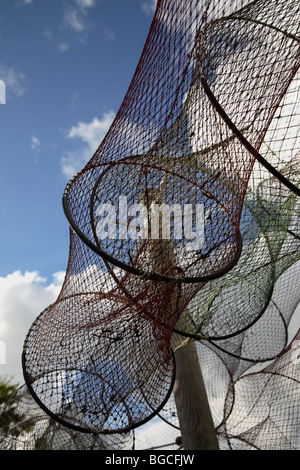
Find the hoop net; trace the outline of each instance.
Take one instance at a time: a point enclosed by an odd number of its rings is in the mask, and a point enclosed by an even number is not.
[[[299,174],[300,164],[299,114],[299,8],[294,0],[206,1],[160,0],[136,71],[119,111],[108,133],[86,166],[68,183],[63,198],[64,210],[71,227],[69,259],[65,280],[58,300],[38,317],[29,331],[24,345],[23,366],[25,380],[33,396],[46,413],[77,432],[120,433],[140,426],[161,411],[171,395],[175,372],[171,346],[175,351],[192,338],[209,346],[211,352],[225,364],[237,384],[256,384],[256,379],[239,379],[250,364],[277,358],[287,347],[287,327],[299,301],[299,290],[293,280],[299,275]],[[229,409],[223,418],[222,433],[233,437],[234,415]],[[260,437],[271,428],[262,424],[259,428]],[[206,381],[215,385],[214,370]],[[298,381],[280,381],[282,388]],[[232,384],[221,392],[230,394]],[[269,384],[263,386],[269,394]]]

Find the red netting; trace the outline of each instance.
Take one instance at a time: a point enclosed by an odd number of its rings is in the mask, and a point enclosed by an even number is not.
[[[283,422],[285,410],[281,400],[293,383],[291,415],[299,416],[295,399],[299,380],[294,369],[288,381],[271,368],[253,376],[242,376],[252,364],[274,359],[276,369],[288,342],[288,324],[299,302],[299,181],[300,177],[299,94],[299,7],[294,0],[249,1],[161,0],[158,5],[142,55],[126,96],[107,135],[89,162],[67,185],[63,199],[64,209],[71,227],[69,260],[65,280],[57,301],[40,315],[31,327],[24,345],[23,361],[24,375],[30,391],[44,411],[62,424],[81,432],[120,433],[142,425],[160,412],[171,394],[175,374],[173,354],[193,338],[201,351],[200,360],[208,350],[214,366],[204,370],[212,412],[221,445],[224,437],[233,449],[247,442],[254,448],[264,447],[263,440],[278,443],[274,414]],[[299,436],[294,424],[287,424],[287,431],[294,447]],[[269,386],[273,379],[285,392],[276,396]],[[253,412],[264,417],[263,421],[252,422]],[[237,400],[250,402],[243,411]],[[278,445],[287,448],[288,435]],[[256,392],[261,386],[264,392],[257,399]]]
[[[172,391],[174,372],[173,358],[166,340],[166,332],[170,336],[170,332],[155,322],[155,313],[151,308],[153,296],[166,309],[166,292],[164,286],[151,290],[151,286],[143,286],[142,292],[133,301],[134,291],[130,297],[118,285],[118,275],[122,279],[122,272],[117,273],[108,269],[102,259],[82,243],[78,237],[71,232],[70,252],[68,269],[62,290],[57,301],[40,315],[31,327],[25,342],[23,360],[26,380],[32,393],[41,403],[45,410],[53,416],[59,415],[61,421],[77,430],[84,432],[124,432],[151,418],[161,407]],[[148,296],[143,294],[148,290],[152,291]]]

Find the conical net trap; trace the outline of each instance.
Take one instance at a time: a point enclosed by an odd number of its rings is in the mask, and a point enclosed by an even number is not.
[[[296,1],[204,1],[160,0],[138,66],[120,109],[108,133],[86,166],[68,183],[63,198],[64,211],[71,227],[69,260],[65,280],[58,300],[38,317],[29,331],[24,345],[23,362],[24,376],[30,391],[43,410],[63,424],[84,432],[115,433],[127,431],[148,421],[162,409],[171,394],[176,371],[170,345],[174,346],[174,330],[180,348],[189,337],[202,341],[210,341],[214,351],[222,351],[234,360],[258,361],[276,357],[285,346],[284,342],[261,355],[249,347],[243,357],[241,348],[245,343],[245,334],[276,310],[282,320],[281,310],[272,297],[277,282],[299,259],[299,95],[299,8]],[[274,336],[282,335],[275,327]]]

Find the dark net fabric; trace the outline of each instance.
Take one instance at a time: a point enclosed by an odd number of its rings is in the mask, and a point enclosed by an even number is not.
[[[134,432],[110,435],[95,435],[77,432],[61,424],[54,420],[40,408],[29,392],[26,386],[22,385],[6,404],[0,416],[0,450],[27,450],[31,451],[36,450],[115,450],[130,450],[134,449]]]
[[[132,272],[146,276],[175,277],[163,244],[155,247],[155,258],[161,261],[154,266],[149,261],[153,237],[149,209],[151,204],[181,207],[183,213],[187,205],[203,207],[206,216],[204,239],[196,249],[192,249],[187,234],[170,229],[174,263],[185,283],[189,280],[208,280],[219,276],[232,267],[239,256],[240,240],[240,220],[247,184],[258,152],[271,121],[299,65],[299,42],[296,36],[299,25],[294,1],[265,1],[246,3],[190,1],[188,6],[181,0],[159,1],[143,52],[131,84],[110,130],[90,161],[68,184],[64,197],[66,215],[74,229],[91,247],[117,265]],[[121,210],[117,210],[116,221],[104,234],[102,205],[109,203],[118,209],[121,195],[130,207],[142,202],[146,208],[144,228],[126,236]],[[252,153],[232,128],[231,121],[251,146]],[[134,223],[129,228],[134,232]]]
[[[276,359],[266,366],[250,370],[243,374],[236,375],[233,364],[226,360],[226,354],[220,351],[215,351],[206,343],[202,341],[197,341],[197,348],[220,448],[220,450],[299,450],[299,421],[300,417],[299,398],[300,389],[299,354],[299,341],[300,335],[299,330],[288,345]],[[179,421],[174,398],[170,398],[152,425],[144,426],[137,430],[135,449],[178,450],[182,449],[182,444]]]
[[[81,242],[79,238],[71,231],[69,265],[62,290],[56,302],[42,313],[32,325],[25,341],[23,357],[23,365],[26,381],[33,395],[53,417],[60,416],[60,420],[65,424],[83,432],[100,432],[104,433],[123,432],[132,428],[147,420],[158,411],[171,392],[174,378],[174,367],[172,354],[166,340],[166,329],[151,319],[151,296],[136,297],[134,302],[118,284],[118,274],[122,278],[122,274],[109,270],[97,255]],[[161,306],[163,308],[166,296],[165,289],[158,289],[155,295],[162,297]]]
[[[266,316],[266,309],[270,308],[270,301],[276,282],[285,271],[300,260],[300,244],[299,217],[300,213],[299,198],[264,169],[260,164],[256,164],[250,179],[242,211],[240,229],[243,240],[243,246],[240,258],[235,266],[226,274],[219,278],[206,283],[190,302],[175,328],[182,333],[194,337],[220,340],[235,336],[259,320],[262,315]],[[293,172],[300,179],[300,151],[289,166],[281,171]],[[276,304],[272,307],[276,311]]]
[[[226,440],[230,449],[249,450],[253,449],[270,450],[299,450],[299,422],[300,418],[299,401],[300,386],[299,357],[297,360],[297,347],[299,355],[299,340],[300,336],[299,331],[290,346],[270,365],[259,372],[248,374],[239,378],[228,392],[225,404],[225,421],[219,432]]]
[[[43,311],[30,328],[24,344],[23,367],[26,384],[33,398],[47,416],[77,433],[117,434],[138,428],[142,436],[152,417],[151,429],[155,429],[156,421],[172,428],[169,444],[175,450],[182,447],[171,395],[176,372],[174,354],[192,339],[196,342],[220,446],[262,448],[267,446],[283,448],[297,447],[300,438],[293,420],[300,418],[296,397],[299,382],[298,369],[283,360],[290,357],[288,327],[299,302],[299,214],[300,146],[299,123],[299,4],[294,0],[216,1],[194,0],[160,0],[136,71],[113,124],[97,150],[86,165],[67,185],[63,197],[63,207],[70,226],[70,251],[64,283],[55,303]],[[248,369],[265,361],[274,361],[272,365],[252,375]]]

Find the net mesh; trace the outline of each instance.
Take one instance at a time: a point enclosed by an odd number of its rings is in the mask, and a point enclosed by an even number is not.
[[[173,352],[193,339],[198,347],[215,424],[221,446],[263,448],[266,441],[281,448],[297,448],[299,436],[295,423],[299,413],[296,398],[299,382],[296,367],[282,362],[290,356],[288,326],[299,302],[299,183],[300,175],[299,102],[299,5],[293,0],[218,1],[192,0],[160,0],[137,68],[119,111],[108,133],[88,163],[68,184],[63,196],[64,210],[70,226],[70,249],[66,275],[58,300],[39,315],[30,329],[24,344],[23,367],[26,384],[33,397],[46,414],[76,432],[110,434],[130,431],[155,417],[177,430],[164,416],[176,373]],[[272,360],[274,365],[255,374],[246,373],[253,364]]]
[[[234,383],[234,387],[230,389],[225,401],[225,414],[226,420],[219,433],[226,438],[230,448],[246,450],[250,449],[275,450],[299,450],[299,398],[300,386],[299,361],[294,360],[295,352],[300,337],[299,331],[291,346],[281,354],[272,364],[261,371],[241,377]]]
[[[299,198],[283,185],[275,178],[269,175],[266,170],[257,163],[254,167],[248,187],[241,216],[240,229],[243,240],[243,248],[240,258],[236,264],[230,271],[219,278],[206,283],[190,302],[176,325],[177,330],[192,337],[205,338],[220,340],[238,335],[262,317],[267,317],[269,308],[273,310],[276,317],[276,302],[270,301],[276,282],[284,272],[300,260],[299,203]],[[300,175],[300,153],[298,153],[287,170],[292,166],[295,174]],[[294,285],[296,291],[298,286]]]
[[[186,6],[180,1],[164,2],[159,2],[145,47],[133,79],[115,120],[104,140],[84,169],[69,182],[64,195],[64,205],[67,217],[75,230],[92,248],[116,265],[140,275],[174,277],[170,264],[178,269],[184,281],[207,280],[220,276],[236,262],[239,256],[240,235],[239,230],[241,212],[249,178],[267,130],[299,66],[299,41],[296,37],[298,24],[295,2],[253,2],[249,5],[238,4],[231,14],[225,16],[220,2],[190,2],[192,12],[179,11]],[[157,209],[163,204],[176,213],[169,232],[173,253],[171,261],[164,244],[159,244],[153,249],[154,210],[149,210],[154,203]],[[192,249],[189,240],[187,210],[189,205],[196,213],[196,205],[202,207],[206,218],[204,239],[197,239]],[[125,227],[119,197],[126,198],[129,213],[127,218],[134,218],[136,204],[144,204],[146,211]],[[105,230],[105,211],[107,202],[115,208],[117,214],[110,214],[115,223],[109,223]],[[297,151],[294,141],[292,152],[285,152],[289,162]],[[154,251],[158,264],[149,263],[149,253]],[[179,215],[183,215],[184,234],[180,229]],[[275,168],[271,154],[265,160]],[[199,235],[202,229],[194,223],[194,229]],[[289,172],[287,180],[294,182]]]
[[[61,424],[44,412],[32,397],[24,383],[15,393],[6,404],[0,418],[0,446],[1,450],[39,450],[112,450],[130,450],[134,449],[134,432],[110,435],[93,435],[75,431]]]
[[[253,370],[253,364],[246,366],[251,369],[243,374],[237,374],[235,364],[226,360],[227,355],[220,351],[214,349],[212,345],[202,341],[197,341],[197,349],[218,438],[221,450],[299,450],[299,396],[300,388],[299,357],[299,344],[300,332],[298,331],[289,344],[276,359],[263,367],[257,367]],[[143,426],[137,430],[135,448],[139,450],[152,449],[178,450],[182,449],[179,421],[175,402],[172,396],[159,414],[152,426]]]
[[[115,278],[99,257],[85,245],[81,241],[76,235],[70,232],[70,253],[68,269],[60,295],[56,302],[42,313],[33,324],[27,336],[24,347],[23,362],[26,380],[33,395],[43,403],[45,410],[54,416],[59,414],[66,424],[84,432],[123,432],[152,417],[171,393],[174,376],[174,367],[172,354],[165,340],[165,329],[152,323],[146,314],[153,295],[142,297],[140,301],[136,298],[135,303],[119,288]],[[162,307],[165,300],[165,291],[155,293],[162,296]]]

